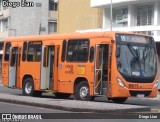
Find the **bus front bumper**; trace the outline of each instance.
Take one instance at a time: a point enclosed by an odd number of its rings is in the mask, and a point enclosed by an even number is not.
[[[151,98],[157,97],[158,91],[158,89],[157,88],[153,89],[130,89],[124,88],[120,88],[115,91],[117,92],[111,92],[113,93],[112,96],[113,97],[137,97],[140,98],[138,97],[142,98],[146,97]]]

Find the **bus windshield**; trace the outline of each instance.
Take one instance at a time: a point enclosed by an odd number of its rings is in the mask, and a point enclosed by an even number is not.
[[[141,77],[154,77],[156,74],[156,53],[154,44],[151,43],[151,40],[146,43],[142,42],[143,43],[137,42],[139,43],[133,42],[125,42],[118,40],[117,41],[117,48],[119,55],[117,55],[117,65],[118,71],[126,76]]]

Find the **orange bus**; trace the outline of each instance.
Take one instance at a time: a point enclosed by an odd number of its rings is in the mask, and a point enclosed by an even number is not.
[[[87,33],[80,33],[64,34],[18,37],[13,37],[5,39],[4,44],[4,53],[2,61],[2,81],[3,85],[12,88],[22,89],[23,95],[29,96],[40,96],[44,92],[53,92],[57,98],[66,98],[73,94],[75,100],[94,100],[94,97],[105,96],[109,99],[117,103],[122,103],[126,101],[128,97],[157,97],[158,85],[157,56],[154,39],[151,36],[131,33],[117,32],[89,32]]]

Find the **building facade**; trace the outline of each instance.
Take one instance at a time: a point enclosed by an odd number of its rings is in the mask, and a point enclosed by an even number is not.
[[[160,6],[160,0],[112,0],[112,30],[115,31],[126,31],[140,33],[152,35],[157,42],[160,41]],[[106,30],[106,31],[111,30],[111,11],[110,7],[111,3],[111,0],[91,0],[91,7],[102,8],[103,10],[103,29]]]
[[[90,0],[59,0],[58,17],[58,33],[67,33],[74,32],[78,30],[84,30],[88,29],[101,28],[102,26],[102,9],[100,8],[91,8],[90,5]]]
[[[155,41],[156,41],[157,51],[159,59],[159,65],[158,69],[160,72],[160,0],[112,0],[112,13],[111,10],[111,0],[91,0],[91,7],[100,8],[104,9],[103,10],[103,28],[101,29],[94,29],[97,31],[101,30],[106,31],[107,31],[111,30],[111,26],[113,31],[123,31],[139,33],[146,34],[153,36]],[[160,73],[159,75],[159,82],[160,84]],[[159,84],[159,89],[160,89],[160,85]],[[112,19],[112,23],[111,21]]]
[[[12,7],[12,6],[9,7],[7,3],[3,3],[3,0],[0,0],[0,60],[2,55],[2,50],[4,38],[8,37],[19,36],[38,35],[49,34],[56,33],[57,31],[57,17],[58,13],[57,12],[57,8],[58,0],[22,0],[24,1],[31,2],[33,3],[31,7],[22,7],[22,1],[20,0],[10,0],[13,2],[19,2],[20,4],[20,6],[15,7],[17,6]]]

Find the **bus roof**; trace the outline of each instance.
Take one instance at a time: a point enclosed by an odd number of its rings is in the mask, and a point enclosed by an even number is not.
[[[103,37],[112,38],[110,39],[115,40],[115,35],[116,33],[123,34],[131,34],[138,35],[149,36],[147,35],[134,33],[128,32],[118,32],[112,31],[109,31],[105,32],[81,32],[83,33],[79,32],[64,34],[59,34],[43,35],[39,35],[29,36],[25,36],[9,37],[4,40],[5,41],[22,41],[26,40],[24,41],[43,40],[54,40],[52,39],[57,40],[72,39],[92,38],[99,38]]]

